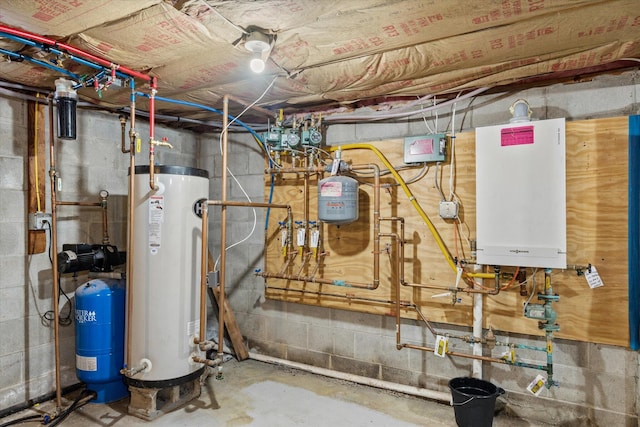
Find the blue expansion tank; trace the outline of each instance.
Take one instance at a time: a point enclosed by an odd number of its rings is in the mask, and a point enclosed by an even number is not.
[[[128,396],[128,390],[119,371],[123,366],[124,352],[125,306],[125,281],[114,279],[94,279],[78,287],[75,293],[76,304],[75,313],[76,339],[76,373],[78,378],[87,385],[87,389],[97,392],[97,398],[92,402],[99,403],[106,403],[116,401]]]

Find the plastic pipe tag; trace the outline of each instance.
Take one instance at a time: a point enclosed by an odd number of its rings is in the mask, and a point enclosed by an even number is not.
[[[437,335],[436,340],[436,344],[434,349],[434,353],[435,355],[443,358],[445,357],[448,350],[448,337]]]
[[[281,243],[282,247],[286,246],[287,242],[287,230],[284,230],[284,228],[281,232]]]
[[[311,234],[310,247],[315,248],[317,248],[319,244],[319,236],[320,234],[318,230],[313,230]]]
[[[455,286],[456,288],[460,287],[458,286],[461,279],[462,273],[463,273],[463,269],[461,267],[457,267],[457,271],[456,278]]]
[[[541,375],[537,375],[535,379],[528,385],[527,390],[536,396],[538,396],[542,391],[544,389],[545,381],[544,377]]]
[[[297,230],[297,245],[300,246],[304,246],[305,240],[305,229],[303,228],[301,228]]]
[[[586,271],[584,275],[590,288],[593,289],[599,287],[604,286],[604,284],[599,275],[595,266],[591,265],[589,269]]]

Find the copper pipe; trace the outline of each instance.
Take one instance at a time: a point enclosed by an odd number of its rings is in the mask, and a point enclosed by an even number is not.
[[[460,288],[449,286],[430,285],[426,284],[410,283],[402,283],[403,286],[425,289],[442,290],[454,292],[461,292],[469,294],[478,294],[497,295],[500,290],[498,289],[476,289],[470,287]],[[497,280],[498,285],[500,280]]]
[[[298,281],[301,276],[302,278],[302,273],[309,260],[312,254],[309,250],[308,252],[303,252],[303,255],[301,261],[302,261],[297,274],[298,280],[297,278]]]
[[[355,170],[372,169],[374,172],[374,209],[373,213],[374,229],[373,268],[373,281],[370,289],[377,289],[380,283],[379,275],[380,263],[380,183],[380,174],[379,167],[375,164],[368,164],[370,165],[352,166],[350,170]]]
[[[220,359],[223,355],[224,331],[224,312],[226,292],[225,293],[226,275],[226,243],[227,237],[226,233],[227,219],[227,205],[221,204],[221,211],[220,266],[218,307],[219,319],[218,342],[220,343],[217,354]],[[229,121],[228,117],[229,111],[229,95],[223,95],[222,141],[222,179],[221,200],[223,203],[227,202],[228,160],[228,131]]]
[[[266,174],[272,174],[293,173],[321,173],[325,172],[325,168],[321,166],[314,167],[310,166],[308,167],[300,167],[278,168],[266,168],[265,171]]]
[[[310,276],[299,276],[291,274],[260,272],[256,274],[265,278],[274,278],[314,283],[325,284],[343,287],[363,289],[370,290],[374,289],[370,283],[353,282],[336,279],[321,278],[317,278]]]
[[[220,357],[216,357],[216,359],[210,360],[212,359],[201,358],[196,356],[192,356],[191,360],[197,363],[201,363],[203,364],[211,367],[215,367],[221,364],[222,364],[222,358]]]
[[[371,302],[387,305],[391,308],[395,305],[395,301],[378,299],[369,297],[365,297],[357,296],[318,291],[314,291],[303,289],[293,289],[282,287],[264,285],[266,290],[274,290],[286,292],[295,292],[303,294],[309,294],[326,297],[330,297],[344,299],[349,301],[354,300],[356,301]]]
[[[321,241],[320,239],[318,250],[316,257],[316,262],[313,270],[310,276],[312,280],[314,279],[316,274],[320,267],[322,259],[325,255],[324,251],[320,251]]]
[[[293,252],[291,248],[292,244],[291,246],[290,237],[288,246],[290,247],[287,253],[286,262],[284,263],[282,268],[280,274],[285,274],[285,272],[289,267],[289,266],[293,260],[294,261],[295,257],[297,256],[297,252]]]
[[[208,206],[204,202],[201,207],[201,217],[202,221],[201,238],[201,255],[200,278],[200,311],[199,334],[198,342],[204,342],[206,339],[205,333],[206,325],[206,307],[207,289],[208,253],[209,255],[208,246]]]
[[[401,338],[400,331],[401,326],[400,305],[401,296],[400,293],[400,283],[402,283],[401,271],[401,265],[403,264],[404,256],[404,239],[398,233],[379,233],[379,237],[389,237],[395,240],[397,248],[396,251],[397,261],[395,264],[395,274],[396,280],[395,287],[396,309],[395,307],[396,330],[396,346],[399,351],[400,347]]]
[[[128,213],[127,246],[126,275],[127,282],[126,291],[126,323],[125,360],[124,362],[126,367],[131,366],[132,319],[133,291],[134,258],[133,241],[134,228],[135,192],[135,144],[136,140],[135,123],[136,116],[135,115],[136,108],[135,97],[135,84],[133,79],[131,79],[131,97],[130,122],[129,169],[128,192]]]
[[[49,136],[50,174],[51,205],[52,213],[51,236],[53,284],[53,288],[54,340],[55,368],[56,400],[57,409],[61,407],[61,385],[60,362],[60,344],[59,321],[59,275],[57,267],[57,217],[56,186],[55,151],[53,100],[52,95],[49,98]]]
[[[400,283],[404,286],[417,288],[424,289],[440,290],[451,291],[463,291],[463,288],[457,288],[449,286],[443,285],[434,285],[424,284],[408,283],[404,282],[406,283]]]
[[[416,304],[412,305],[414,309],[418,314],[432,334],[437,335],[437,331],[435,329],[422,313],[419,308]]]
[[[155,148],[154,144],[150,143],[149,154],[149,183],[150,189],[155,192],[158,188],[155,184],[154,171],[155,173],[155,157],[154,152]]]
[[[276,204],[264,202],[245,202],[235,201],[213,200],[209,200],[205,203],[208,205],[220,206],[237,207],[250,207],[273,208],[279,208],[288,210],[288,216],[291,217],[291,206],[286,204]]]
[[[95,207],[101,207],[103,203],[99,202],[82,202],[62,201],[57,201],[56,204],[58,206],[74,206]]]
[[[394,233],[392,237],[397,236],[399,248],[398,270],[398,275],[399,283],[402,284],[404,283],[404,265],[405,257],[404,253],[405,233],[405,222],[403,217],[381,217],[379,221],[391,221],[400,223],[400,234],[398,235]]]
[[[397,256],[400,260],[394,265],[396,266],[395,270],[396,281],[395,286],[395,292],[396,306],[395,310],[396,330],[396,346],[398,350],[401,349],[400,345],[401,339],[400,330],[401,326],[400,305],[400,297],[401,299],[400,291],[399,264],[402,262],[400,256],[400,247],[397,251]],[[380,234],[380,236],[390,237],[396,240],[396,245],[400,244],[401,241],[397,233],[386,233],[384,234]]]
[[[244,202],[216,200],[207,200],[202,207],[202,234],[201,257],[200,286],[200,329],[198,342],[203,342],[206,340],[205,333],[206,326],[205,322],[206,316],[206,293],[208,265],[208,207],[209,205],[227,207],[225,206],[246,207],[278,208],[287,209],[288,221],[292,222],[292,210],[290,205],[280,204],[272,204],[260,202]],[[220,313],[220,306],[225,302],[220,295],[218,298],[218,312]],[[222,281],[222,273],[224,264],[221,263],[221,268],[220,281]],[[219,318],[219,324],[223,322]],[[219,294],[222,294],[222,287]],[[223,351],[220,347],[218,351]]]
[[[77,202],[67,201],[56,201],[56,206],[70,206],[93,207],[102,207],[102,214],[103,236],[103,244],[109,244],[110,238],[109,240],[107,217],[107,210],[106,197],[100,202],[83,202],[75,201]]]
[[[508,364],[506,360],[502,359],[485,356],[469,354],[449,351],[445,353],[450,356],[467,358],[476,360],[480,360],[495,363]],[[400,345],[403,348],[408,348],[420,350],[427,352],[434,352],[434,348],[404,343]]]
[[[149,183],[150,189],[154,191],[158,190],[158,186],[155,183],[154,177],[155,167],[155,158],[154,160],[155,145],[155,95],[157,91],[157,78],[152,76],[150,85],[149,106],[149,146]]]
[[[102,215],[103,225],[103,239],[102,243],[106,245],[110,243],[110,240],[108,230],[108,205],[107,201],[108,193],[107,191],[107,196],[101,196]]]
[[[124,153],[128,153],[131,148],[127,149],[125,147],[126,131],[125,133],[126,123],[126,116],[120,114],[119,118],[121,126],[121,152]]]
[[[307,170],[303,174],[303,214],[304,240],[302,246],[302,252],[304,255],[304,250],[308,247],[309,237],[309,174]],[[304,169],[308,170],[309,165],[308,156],[304,155]],[[305,263],[303,258],[300,269],[300,275],[304,267]]]

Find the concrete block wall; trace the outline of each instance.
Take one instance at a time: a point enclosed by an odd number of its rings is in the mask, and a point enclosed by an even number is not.
[[[41,319],[45,312],[52,309],[52,267],[47,253],[27,255],[27,125],[27,101],[2,96],[0,100],[0,372],[0,411],[50,393],[55,390],[53,327],[52,322]],[[109,231],[112,243],[122,250],[126,249],[127,198],[129,155],[120,152],[120,124],[117,115],[78,109],[78,139],[74,141],[56,141],[57,162],[56,171],[62,182],[62,190],[56,194],[59,201],[98,201],[98,192],[102,189],[109,190]],[[102,243],[102,215],[99,209],[62,206],[58,210],[58,251],[63,243]],[[175,149],[158,148],[158,163],[197,166],[198,140],[194,134],[158,126],[156,133],[158,138],[167,137]],[[63,386],[76,384],[74,326],[61,326],[61,378]],[[143,143],[142,151],[137,157],[137,164],[147,164],[148,123],[139,118],[137,128]],[[76,281],[64,274],[61,281],[62,288],[72,299],[75,287],[87,278],[81,274]],[[46,183],[46,197],[41,201],[47,212],[51,212],[49,180],[48,143],[47,138],[45,175],[41,177]],[[69,306],[63,296],[60,301],[62,317],[66,315]],[[48,113],[45,107],[45,134],[48,138]]]
[[[395,319],[386,317],[268,300],[264,298],[264,281],[253,276],[252,270],[262,268],[261,252],[264,222],[259,222],[256,236],[249,245],[243,245],[248,256],[228,255],[227,260],[227,284],[231,304],[251,351],[340,371],[448,392],[448,379],[471,374],[471,361],[459,358],[441,358],[415,350],[395,350]],[[625,348],[556,339],[555,345],[554,368],[560,387],[545,391],[537,398],[525,389],[540,371],[503,365],[483,365],[484,377],[508,390],[501,402],[506,402],[505,410],[530,420],[565,426],[609,425],[638,426],[640,358],[637,353]],[[458,102],[455,118],[456,132],[469,131],[476,127],[507,122],[510,118],[509,107],[517,98],[525,98],[531,106],[534,118],[543,119],[562,117],[572,120],[640,114],[640,72],[628,72],[617,76],[604,76],[585,83],[552,86],[511,93],[484,95]],[[325,138],[330,145],[403,137],[408,134],[426,133],[426,126],[422,118],[393,124],[371,123],[351,125],[329,125]],[[264,190],[260,168],[264,159],[251,139],[241,134],[230,138],[230,169],[239,175],[247,169],[247,191],[259,198]],[[404,320],[402,328],[403,340],[432,347],[436,339],[421,323]],[[229,218],[228,230],[234,242],[238,238],[232,230],[245,230],[253,219],[242,213]],[[546,342],[539,337],[500,334],[499,338],[544,347]],[[450,131],[452,108],[448,107],[438,112],[438,132]],[[212,219],[210,247],[214,254],[219,254],[218,220]],[[529,362],[546,362],[546,354],[534,351],[518,354]],[[219,168],[215,166],[210,193],[216,197],[220,195]],[[436,325],[443,332],[469,333],[469,329],[444,325]],[[469,343],[451,341],[450,346],[462,352],[470,352]],[[219,160],[208,147],[202,154],[213,164]],[[431,129],[435,128],[435,113],[426,113],[425,117]],[[496,348],[491,355],[500,358],[502,349]],[[239,197],[230,183],[232,198]]]

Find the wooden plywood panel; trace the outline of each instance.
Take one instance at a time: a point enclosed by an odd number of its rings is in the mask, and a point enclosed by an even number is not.
[[[571,265],[595,264],[606,286],[592,290],[575,270],[552,270],[553,290],[560,295],[560,302],[553,304],[558,313],[559,337],[584,341],[628,346],[627,301],[627,117],[567,123],[567,262]],[[267,236],[266,267],[267,272],[285,273],[294,278],[304,276],[358,283],[371,283],[373,276],[373,192],[370,185],[362,184],[360,188],[360,218],[358,222],[342,226],[321,225],[325,255],[316,260],[311,256],[297,256],[287,264],[282,254],[278,221],[284,220],[284,213],[273,211]],[[267,297],[316,305],[388,315],[395,314],[395,294],[399,273],[394,266],[398,255],[393,239],[382,237],[380,244],[380,284],[374,291],[292,280],[268,279]],[[452,220],[443,220],[437,215],[440,196],[435,184],[435,165],[431,165],[425,176],[409,186],[416,200],[433,223],[452,257],[466,259],[470,257],[468,240],[475,238],[475,137],[473,132],[464,132],[456,136],[455,192],[461,203],[459,228]],[[456,276],[423,220],[406,195],[389,175],[383,175],[379,214],[383,217],[403,217],[405,221],[405,242],[404,277],[407,282],[448,287],[455,285]],[[525,334],[542,335],[536,321],[523,317],[523,305],[529,296],[521,296],[517,284],[497,295],[485,297],[485,327]],[[459,300],[453,306],[451,297],[436,297],[444,292],[436,289],[417,289],[401,286],[401,300],[418,306],[430,321],[466,325],[471,325],[471,295],[458,293]],[[296,221],[303,220],[304,183],[303,174],[285,174],[276,180],[273,203],[291,203]],[[374,142],[394,166],[402,163],[402,139]],[[375,163],[382,166],[379,158],[368,149],[344,150],[343,158],[356,165]],[[319,175],[309,177],[309,216],[312,221],[316,216],[316,188]],[[444,193],[449,195],[449,161],[438,172]],[[399,223],[384,220],[381,224],[381,233],[399,233]],[[504,267],[502,283],[506,285],[515,268]],[[412,169],[399,172],[406,180],[415,176],[418,170]],[[543,282],[543,271],[535,273],[535,280],[540,290]],[[414,310],[402,310],[402,317],[417,318]],[[527,269],[529,292],[533,283],[532,270]],[[484,286],[494,287],[494,280],[486,280]],[[493,272],[492,267],[485,267],[487,272]]]
[[[46,204],[45,197],[45,184],[47,177],[45,173],[45,133],[44,106],[33,101],[28,101],[28,108],[28,214],[33,213],[37,211],[44,212]],[[28,230],[28,254],[34,254],[41,253],[46,250],[46,237],[45,230]]]

